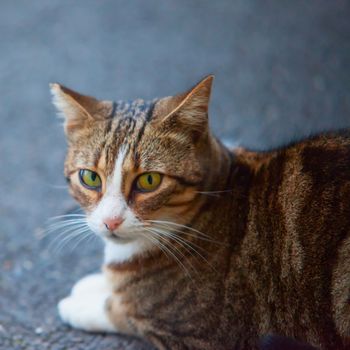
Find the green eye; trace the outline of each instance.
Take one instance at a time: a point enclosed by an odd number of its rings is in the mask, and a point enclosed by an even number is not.
[[[80,183],[81,182],[83,186],[89,189],[98,191],[101,189],[102,183],[101,179],[97,173],[93,171],[86,169],[81,169],[79,172]]]
[[[158,188],[160,184],[162,179],[162,175],[159,173],[153,172],[149,172],[151,173],[145,173],[139,176],[136,183],[137,189],[143,192],[148,192],[153,191],[157,188]]]

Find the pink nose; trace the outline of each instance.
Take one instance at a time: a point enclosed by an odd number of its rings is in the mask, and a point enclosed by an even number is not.
[[[114,231],[116,229],[123,223],[124,219],[122,218],[117,217],[117,218],[106,219],[104,222],[104,223],[106,227],[109,231]]]

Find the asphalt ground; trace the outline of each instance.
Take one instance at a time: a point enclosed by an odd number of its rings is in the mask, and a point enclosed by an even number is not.
[[[71,329],[61,324],[56,311],[56,303],[68,293],[73,283],[86,274],[99,269],[103,250],[97,240],[74,248],[74,244],[63,247],[53,238],[42,238],[47,218],[72,210],[75,204],[66,192],[62,169],[66,145],[60,123],[50,102],[48,82],[58,81],[81,92],[107,99],[151,98],[173,94],[188,88],[209,72],[216,74],[211,109],[211,124],[216,134],[235,143],[258,149],[267,149],[318,131],[350,126],[350,2],[345,0],[233,0],[121,1],[59,0],[17,1],[3,0],[0,4],[0,275],[0,349],[50,349],[54,350],[75,349],[148,349],[147,345],[129,337],[106,335],[93,335]]]

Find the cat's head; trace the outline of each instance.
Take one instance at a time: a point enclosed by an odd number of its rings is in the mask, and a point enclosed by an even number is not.
[[[197,194],[209,183],[210,149],[211,138],[208,126],[208,106],[213,76],[208,76],[188,92],[172,97],[168,97],[148,102],[141,100],[122,102],[100,101],[94,98],[81,95],[58,84],[52,84],[51,89],[55,105],[64,118],[64,127],[68,142],[68,150],[65,166],[65,174],[73,196],[86,211],[87,222],[92,231],[104,238],[114,246],[124,246],[121,259],[146,250],[162,241],[161,235],[167,232],[181,231],[181,227],[189,222],[194,215],[202,197]]]

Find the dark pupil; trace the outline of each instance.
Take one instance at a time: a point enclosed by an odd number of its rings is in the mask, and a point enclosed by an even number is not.
[[[151,175],[150,176],[149,174],[147,179],[150,185],[154,184],[153,183],[153,179]]]
[[[92,172],[91,174],[91,178],[93,182],[96,180],[97,174]]]

